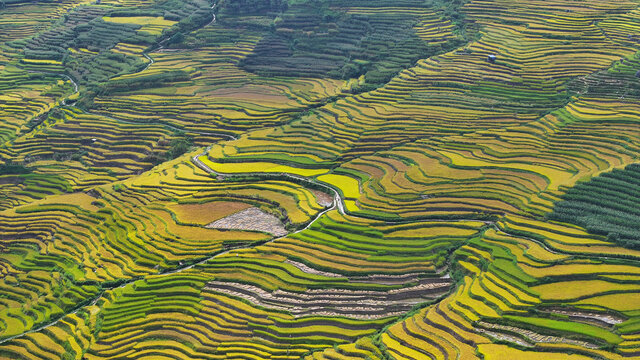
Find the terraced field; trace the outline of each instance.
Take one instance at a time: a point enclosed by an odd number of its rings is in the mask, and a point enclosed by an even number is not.
[[[640,358],[640,258],[639,241],[640,86],[640,1],[403,0],[325,0],[149,1],[41,2],[0,0],[0,359],[629,359]]]

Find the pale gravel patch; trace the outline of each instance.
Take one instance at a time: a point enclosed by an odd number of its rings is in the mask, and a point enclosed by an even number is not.
[[[294,261],[288,259],[284,261],[296,267],[302,271],[306,273],[324,276],[329,277],[344,277],[344,275],[333,273],[323,271],[312,268],[302,263]]]
[[[289,311],[294,317],[315,316],[343,316],[356,319],[376,319],[393,316],[397,316],[411,310],[416,305],[436,298],[446,292],[451,284],[437,279],[425,279],[429,282],[406,288],[384,291],[339,289],[310,289],[303,292],[295,292],[279,289],[272,291],[265,290],[257,286],[233,282],[211,281],[204,288],[210,291],[241,298],[255,305],[271,309]]]
[[[584,311],[570,310],[557,310],[555,309],[550,311],[557,314],[566,315],[571,317],[575,317],[587,319],[591,319],[608,324],[614,326],[620,323],[624,322],[624,319],[609,314]]]
[[[536,343],[555,343],[576,345],[591,349],[595,349],[599,347],[594,344],[584,341],[566,338],[564,337],[541,334],[530,330],[507,325],[502,325],[484,322],[480,321],[478,324],[489,329],[505,331],[512,334],[520,334],[524,339],[524,341],[535,344]],[[492,332],[484,329],[477,329],[481,332]],[[506,334],[502,334],[504,338]]]
[[[314,195],[318,204],[325,207],[329,207],[333,205],[334,199],[332,196],[324,192],[317,190],[311,190],[311,191]]]
[[[260,231],[268,233],[278,237],[287,235],[288,233],[283,224],[276,216],[267,213],[255,207],[251,207],[210,223],[205,227],[215,229],[242,230]]]

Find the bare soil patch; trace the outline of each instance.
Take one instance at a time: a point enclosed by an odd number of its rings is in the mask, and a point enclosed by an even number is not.
[[[231,215],[213,222],[207,225],[206,228],[223,229],[246,230],[260,231],[269,233],[275,236],[284,236],[288,233],[283,224],[276,216],[267,213],[255,207],[250,207],[250,208],[237,212]]]
[[[324,192],[316,190],[311,190],[311,191],[314,195],[318,204],[325,207],[329,207],[333,205],[334,200],[332,196]]]

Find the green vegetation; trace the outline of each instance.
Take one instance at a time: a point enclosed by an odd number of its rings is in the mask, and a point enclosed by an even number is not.
[[[640,248],[640,165],[632,164],[621,170],[614,170],[577,185],[569,190],[555,206],[553,213],[549,214],[549,218],[553,220],[575,224],[585,228],[593,233],[604,235],[611,241],[630,248]]]
[[[284,10],[282,5],[267,2],[274,17],[271,25],[252,53],[241,61],[241,66],[250,71],[267,76],[328,77],[339,79],[357,78],[364,74],[366,85],[358,92],[381,86],[403,69],[412,65],[418,60],[457,48],[465,42],[463,35],[451,35],[424,41],[418,34],[418,25],[423,21],[437,21],[436,11],[440,11],[436,6],[420,4],[404,13],[387,12],[376,9],[370,2],[342,3],[338,1],[292,3]],[[222,5],[220,14],[238,15],[237,2],[229,2]],[[453,2],[446,11],[458,14],[456,9],[460,2]],[[366,6],[351,10],[340,6]],[[256,5],[254,9],[262,9],[268,5]],[[454,29],[453,34],[459,33],[461,29]],[[444,22],[442,26],[451,26]]]
[[[639,185],[640,134],[638,5],[636,1],[406,0],[200,0],[0,1],[0,241],[0,357],[14,359],[371,359],[458,359],[615,360],[636,358],[640,353]]]
[[[153,154],[146,158],[144,162],[150,162],[154,165],[157,165],[168,160],[174,159],[188,152],[193,146],[193,139],[190,137],[177,137],[172,140],[169,145],[169,149],[163,154]]]
[[[20,164],[6,163],[7,164],[0,165],[0,175],[7,175],[26,174],[30,173],[32,171],[31,169]]]

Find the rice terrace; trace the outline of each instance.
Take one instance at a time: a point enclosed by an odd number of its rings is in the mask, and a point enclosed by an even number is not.
[[[0,359],[112,359],[207,360],[221,359],[392,360],[533,360],[640,359],[640,0],[0,0]]]

